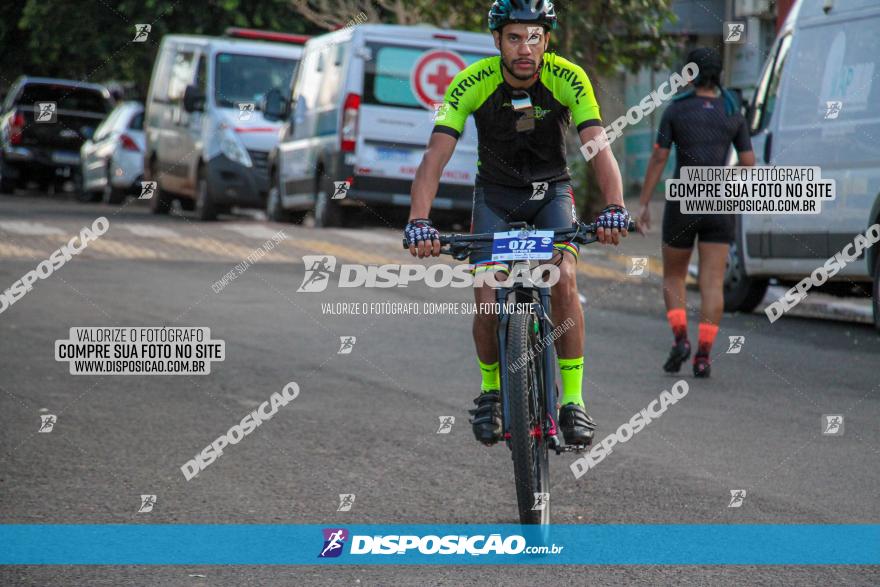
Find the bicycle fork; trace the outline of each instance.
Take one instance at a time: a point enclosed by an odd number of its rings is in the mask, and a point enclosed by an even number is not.
[[[548,346],[554,344],[550,340],[552,322],[549,316],[550,300],[550,287],[538,287],[539,302],[532,301],[532,308],[537,317],[539,338],[543,347],[541,354],[542,374],[544,392],[543,396],[545,416],[542,420],[543,428],[539,434],[549,442],[550,447],[557,450],[562,444],[559,439],[556,421],[556,366],[553,349]],[[496,299],[499,309],[498,342],[499,364],[506,367],[500,372],[500,381],[502,390],[503,436],[506,441],[510,438],[509,428],[510,416],[508,395],[509,385],[509,376],[507,348],[508,327],[510,316],[506,309],[506,301],[512,290],[508,288],[497,288]]]

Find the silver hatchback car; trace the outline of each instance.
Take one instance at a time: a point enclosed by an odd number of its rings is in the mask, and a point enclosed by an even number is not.
[[[140,193],[140,183],[143,178],[143,159],[145,148],[145,140],[143,128],[144,114],[143,105],[137,102],[123,102],[116,107],[95,131],[93,136],[82,145],[80,153],[82,169],[82,191],[87,194],[100,194],[105,202],[111,204],[121,204],[127,195]]]

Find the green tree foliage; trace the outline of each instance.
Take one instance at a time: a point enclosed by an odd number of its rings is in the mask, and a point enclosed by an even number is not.
[[[173,0],[99,0],[87,2],[72,2],[64,0],[27,0],[0,4],[0,47],[4,48],[0,62],[0,86],[7,87],[19,74],[42,75],[98,82],[113,80],[134,82],[141,95],[145,93],[156,52],[163,35],[170,33],[220,35],[227,27],[234,26],[297,33],[313,33],[321,31],[307,22],[294,10],[288,0],[200,0],[196,2]],[[134,44],[135,24],[150,24],[152,29],[147,42]]]

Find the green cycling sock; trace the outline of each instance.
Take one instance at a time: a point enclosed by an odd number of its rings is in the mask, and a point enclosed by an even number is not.
[[[478,359],[478,361],[482,374],[481,390],[483,393],[496,392],[500,389],[500,379],[499,364],[497,361],[493,363],[484,363]]]
[[[560,401],[561,405],[565,405],[571,403],[584,407],[584,402],[582,396],[582,380],[584,361],[584,356],[575,358],[563,359],[558,360],[560,368],[562,383],[562,397]]]

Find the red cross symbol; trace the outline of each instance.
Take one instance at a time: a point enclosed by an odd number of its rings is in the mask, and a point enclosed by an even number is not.
[[[448,74],[448,70],[446,64],[440,64],[435,73],[429,74],[427,77],[427,82],[435,87],[436,93],[442,95],[445,91],[451,81],[454,78]]]

